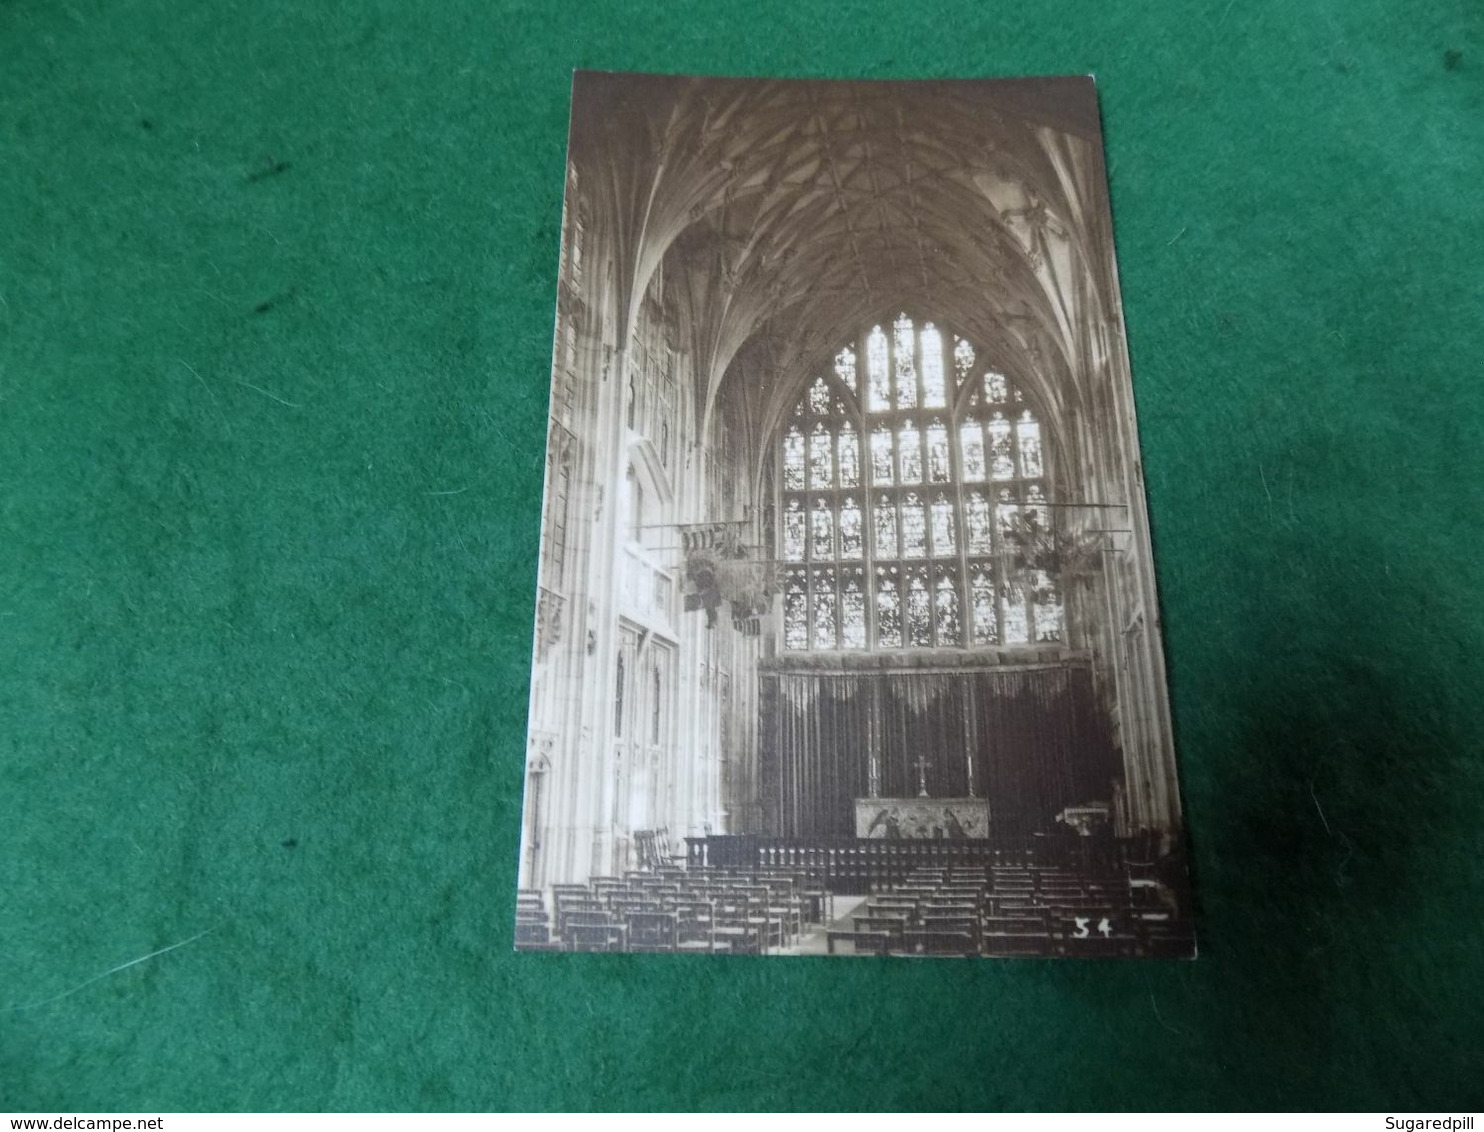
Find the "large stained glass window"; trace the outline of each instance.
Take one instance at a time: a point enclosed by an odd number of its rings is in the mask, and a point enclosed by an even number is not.
[[[783,429],[780,451],[777,557],[783,562],[782,645],[787,651],[1007,647],[1063,641],[1064,617],[1055,565],[1045,428],[1032,402],[970,342],[905,314],[865,329],[809,382]]]

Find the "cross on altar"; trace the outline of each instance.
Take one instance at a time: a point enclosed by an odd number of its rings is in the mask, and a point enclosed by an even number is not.
[[[918,772],[919,797],[928,797],[926,778],[926,771],[930,763],[923,754],[919,754],[912,764]]]

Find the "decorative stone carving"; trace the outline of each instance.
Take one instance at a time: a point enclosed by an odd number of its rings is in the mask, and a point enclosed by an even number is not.
[[[565,603],[564,596],[541,585],[538,590],[537,625],[537,660],[544,660],[551,647],[561,642],[563,630],[563,611]]]

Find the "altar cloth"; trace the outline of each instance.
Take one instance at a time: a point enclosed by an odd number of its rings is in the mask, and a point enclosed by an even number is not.
[[[882,839],[944,839],[948,840],[983,839],[989,837],[990,811],[987,800],[972,798],[933,798],[920,796],[912,798],[864,798],[856,800],[856,835],[861,838]]]

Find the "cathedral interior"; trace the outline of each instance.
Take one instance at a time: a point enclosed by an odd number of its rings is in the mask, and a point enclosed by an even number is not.
[[[1192,953],[1180,812],[1151,554],[1095,94],[1090,79],[894,84],[696,79],[579,73],[575,82],[562,237],[519,884],[517,947],[582,949],[1180,955]]]

